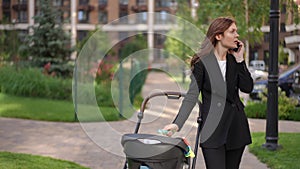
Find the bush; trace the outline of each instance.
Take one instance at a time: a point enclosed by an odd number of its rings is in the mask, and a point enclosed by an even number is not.
[[[72,86],[71,79],[63,79],[44,75],[40,69],[32,68],[23,69],[17,70],[12,67],[3,66],[5,67],[0,67],[0,92],[13,95],[31,97],[37,97],[53,99],[71,100],[72,92]]]
[[[0,65],[0,92],[3,93],[17,96],[45,98],[50,99],[65,100],[72,101],[72,79],[65,79],[44,75],[40,69],[33,68],[21,69],[17,70],[12,67],[3,66],[2,68]],[[81,104],[91,103],[91,99],[95,97],[99,107],[115,107],[113,100],[111,90],[111,83],[96,83],[93,85],[89,85],[81,84],[80,91],[76,94],[81,98],[87,98],[80,100]],[[133,94],[134,97],[138,95],[141,89],[144,82],[146,75],[135,80],[134,81],[138,87]],[[136,99],[141,103],[142,98]],[[92,88],[95,90],[88,90]]]
[[[266,103],[260,102],[249,102],[245,108],[245,110],[247,117],[251,118],[255,118],[264,119],[266,117],[267,107]]]
[[[300,110],[297,106],[297,104],[298,104],[296,99],[287,97],[284,92],[280,91],[279,90],[278,103],[278,118],[281,120],[291,120],[300,121]],[[245,108],[245,110],[247,117],[252,118],[266,118],[267,110],[267,98],[264,96],[262,96],[262,101],[260,102],[250,102]]]
[[[111,91],[110,84],[99,84],[95,86],[96,99],[99,106],[108,106],[113,107],[114,105],[114,103],[111,95]]]

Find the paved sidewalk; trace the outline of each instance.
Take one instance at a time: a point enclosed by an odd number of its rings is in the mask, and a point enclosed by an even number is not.
[[[44,122],[38,121],[4,118],[0,118],[0,151],[8,151],[35,154],[73,161],[82,165],[95,169],[122,169],[124,162],[124,156],[120,142],[121,136],[125,133],[132,133],[134,129],[136,116],[129,120],[116,122],[88,123],[81,125],[77,123]],[[147,108],[140,133],[156,133],[157,130],[172,121],[176,114],[180,105],[178,101],[168,100],[163,97],[152,99]],[[179,86],[169,78],[166,74],[154,72],[148,75],[147,82],[143,89],[143,95],[147,96],[151,93],[156,92],[161,90],[166,91],[180,91]],[[241,169],[268,169],[265,165],[259,162],[256,158],[246,150],[241,163]],[[195,131],[195,121],[197,114],[195,110],[180,133],[175,136],[185,136],[193,143]],[[279,121],[279,132],[300,132],[300,122]],[[250,126],[252,132],[265,131],[265,120],[249,119]],[[197,163],[197,168],[205,168],[201,150],[199,153]]]

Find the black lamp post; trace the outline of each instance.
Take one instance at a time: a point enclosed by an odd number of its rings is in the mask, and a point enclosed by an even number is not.
[[[280,15],[279,4],[279,0],[270,0],[270,35],[269,48],[270,52],[269,63],[268,89],[267,110],[266,133],[266,143],[262,146],[270,150],[276,150],[279,148],[278,141],[278,57],[279,35],[279,21]]]

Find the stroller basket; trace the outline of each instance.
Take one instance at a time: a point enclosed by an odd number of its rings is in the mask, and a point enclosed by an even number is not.
[[[184,153],[187,149],[187,145],[183,141],[181,138],[173,138],[148,134],[125,134],[122,138],[121,143],[124,148],[124,152],[126,155],[128,166],[129,169],[139,169],[143,167],[153,169],[182,169],[189,166],[189,158],[185,157]]]

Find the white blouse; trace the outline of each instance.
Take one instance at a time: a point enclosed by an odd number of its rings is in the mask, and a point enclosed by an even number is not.
[[[218,62],[223,78],[225,82],[226,80],[226,76],[225,78],[226,72],[226,60],[220,60],[222,61],[218,60]]]

